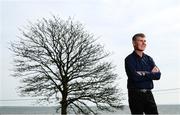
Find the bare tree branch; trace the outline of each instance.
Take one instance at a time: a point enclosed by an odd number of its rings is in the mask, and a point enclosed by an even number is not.
[[[76,114],[80,113],[85,114],[97,114],[97,111],[93,108],[90,107],[89,103],[92,103],[96,109],[111,111],[114,109],[118,109],[122,107],[122,94],[118,90],[113,84],[116,79],[119,76],[113,72],[115,67],[111,63],[103,60],[110,55],[104,51],[104,47],[97,43],[96,39],[94,39],[94,35],[90,34],[84,29],[83,25],[78,22],[73,21],[70,17],[67,21],[54,16],[50,19],[46,19],[38,20],[37,23],[30,23],[25,30],[21,30],[23,37],[19,37],[19,41],[12,43],[10,48],[14,54],[14,67],[15,67],[13,76],[20,78],[22,84],[19,88],[20,92],[22,96],[38,96],[42,98],[38,101],[43,103],[46,101],[50,103],[57,103],[61,111],[61,114],[67,114],[68,110],[70,110]]]

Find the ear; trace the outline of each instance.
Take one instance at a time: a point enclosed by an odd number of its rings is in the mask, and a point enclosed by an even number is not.
[[[135,41],[132,41],[133,46],[137,45],[136,44]]]

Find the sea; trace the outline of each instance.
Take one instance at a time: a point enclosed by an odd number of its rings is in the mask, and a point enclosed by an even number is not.
[[[29,106],[0,106],[0,115],[59,115],[61,114],[56,112],[56,107],[41,107],[37,106],[39,107]],[[180,105],[158,105],[158,110],[160,115],[167,114],[173,114],[180,115]],[[130,114],[130,111],[128,106],[126,105],[122,108],[124,109],[120,109],[113,112],[100,111],[99,114],[100,115],[115,115],[126,114]]]

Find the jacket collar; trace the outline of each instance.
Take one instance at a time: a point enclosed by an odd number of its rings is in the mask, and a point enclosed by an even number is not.
[[[144,51],[141,58],[135,51],[133,51],[133,55],[137,58],[139,59],[140,57],[140,59],[144,57],[145,56]]]

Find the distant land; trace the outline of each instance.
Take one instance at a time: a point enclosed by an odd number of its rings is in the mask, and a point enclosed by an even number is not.
[[[54,106],[50,107],[28,106],[0,106],[0,115],[19,115],[17,114],[26,115],[33,115],[37,114],[41,115],[39,114],[46,115],[58,115],[60,114],[56,112],[56,107]],[[158,109],[160,114],[180,114],[180,105],[158,105]],[[121,114],[130,114],[130,111],[128,106],[126,104],[122,110],[120,109],[114,112],[112,112],[100,111],[100,114],[103,115]]]

